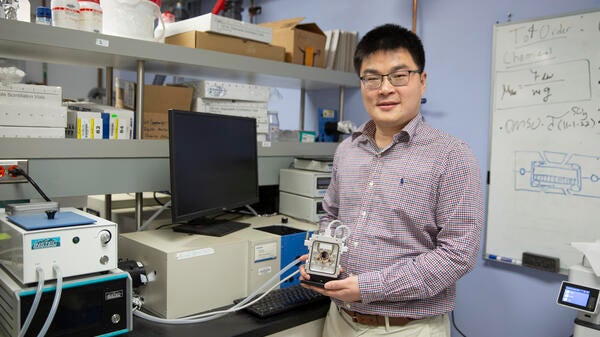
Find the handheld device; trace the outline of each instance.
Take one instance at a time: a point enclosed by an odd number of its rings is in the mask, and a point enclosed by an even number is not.
[[[309,250],[308,259],[305,264],[305,270],[310,276],[310,280],[302,280],[301,282],[315,286],[323,287],[326,282],[337,279],[341,271],[340,260],[343,252],[346,252],[348,248],[344,243],[348,235],[338,238],[337,233],[344,230],[350,231],[345,225],[338,225],[332,236],[330,226],[335,223],[342,223],[338,220],[334,220],[328,224],[324,234],[313,234],[305,243]]]

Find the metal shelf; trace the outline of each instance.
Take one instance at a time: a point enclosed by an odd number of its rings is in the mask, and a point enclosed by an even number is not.
[[[359,83],[356,75],[352,73],[336,71],[225,53],[107,35],[9,20],[0,20],[0,57],[16,59],[27,59],[51,63],[88,66],[111,67],[124,70],[137,71],[137,61],[144,61],[145,72],[167,74],[192,77],[217,77],[224,80],[242,81],[248,83],[287,88],[319,89],[345,87],[357,87]]]
[[[0,159],[20,158],[25,159],[70,159],[111,158],[115,159],[122,158],[169,158],[168,140],[97,140],[63,139],[13,138],[0,138]],[[305,156],[324,156],[333,155],[338,143],[307,143],[285,142],[274,142],[267,145],[258,144],[258,157]]]
[[[0,138],[0,159],[29,159],[29,173],[48,195],[52,197],[82,195],[124,193],[146,191],[160,191],[169,190],[169,152],[167,140],[88,140],[66,139],[18,139]],[[277,185],[279,168],[289,167],[295,156],[332,156],[338,143],[271,143],[270,147],[258,146],[259,164],[259,185]],[[38,192],[28,183],[0,184],[0,200],[10,200],[39,198]]]

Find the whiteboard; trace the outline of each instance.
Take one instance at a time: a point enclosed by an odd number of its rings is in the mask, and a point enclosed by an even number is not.
[[[600,239],[600,10],[506,24],[497,24],[494,28],[490,138],[490,178],[489,182],[487,224],[485,240],[485,257],[519,265],[524,252],[560,258],[560,273],[566,273],[569,266],[581,263],[583,254],[571,247],[570,242],[588,242]]]

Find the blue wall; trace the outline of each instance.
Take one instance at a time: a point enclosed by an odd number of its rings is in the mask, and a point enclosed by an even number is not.
[[[504,1],[482,0],[429,1],[421,0],[418,7],[417,32],[423,40],[427,55],[426,69],[428,73],[427,102],[423,107],[423,115],[431,124],[466,140],[472,147],[485,174],[489,166],[489,128],[492,44],[493,24],[506,22],[508,13],[512,13],[512,20],[516,21],[563,14],[585,10],[600,9],[600,0],[520,0]],[[480,258],[474,271],[459,281],[455,318],[457,326],[467,337],[567,337],[572,335],[575,312],[559,306],[555,303],[560,283],[565,276],[485,260]],[[360,36],[373,27],[386,22],[395,22],[410,28],[412,24],[412,1],[372,0],[319,1],[313,0],[294,1],[267,0],[254,2],[263,7],[263,13],[256,19],[258,23],[305,15],[305,22],[316,22],[323,30],[338,29],[358,31]],[[338,107],[338,90],[307,93],[305,128],[316,129],[316,107]],[[345,90],[345,118],[360,123],[367,119],[358,90]],[[276,104],[282,107],[297,107],[297,93],[284,91],[282,101]],[[293,128],[298,115],[285,112],[281,117],[283,127]],[[453,329],[453,337],[459,337],[459,333]]]

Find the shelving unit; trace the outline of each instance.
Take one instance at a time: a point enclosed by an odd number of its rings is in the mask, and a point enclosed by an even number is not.
[[[0,20],[0,57],[18,59],[27,59],[50,63],[105,67],[133,71],[137,71],[138,61],[144,61],[145,72],[194,77],[217,77],[222,79],[285,88],[303,88],[308,90],[343,87],[358,87],[358,80],[355,74],[262,59],[218,52],[107,35],[9,20]]]
[[[0,19],[0,58],[23,59],[59,64],[104,67],[140,72],[140,64],[144,64],[142,72],[157,73],[191,77],[217,77],[227,81],[235,81],[277,87],[310,90],[332,88],[357,87],[358,82],[354,74],[236,55],[93,33],[8,20]],[[71,139],[5,139],[0,139],[0,159],[29,159],[29,173],[50,196],[65,196],[169,190],[168,140],[102,140],[90,141]],[[294,156],[303,155],[327,156],[333,154],[337,144],[318,143],[314,144],[284,143],[274,143],[269,147],[259,147],[259,184],[264,185],[277,184],[278,168],[287,166]],[[36,191],[28,184],[0,184],[0,200],[9,200],[39,197]]]

